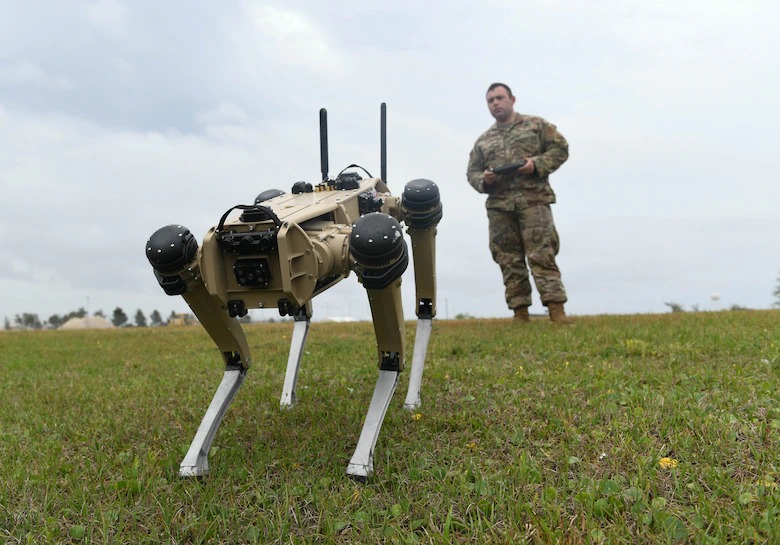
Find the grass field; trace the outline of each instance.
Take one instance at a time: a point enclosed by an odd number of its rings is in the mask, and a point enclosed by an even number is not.
[[[780,543],[780,311],[727,311],[655,315],[579,317],[573,326],[561,328],[541,320],[520,327],[507,320],[436,321],[423,380],[423,407],[413,414],[402,409],[409,374],[404,372],[377,444],[374,479],[362,486],[345,476],[377,375],[372,325],[313,323],[298,383],[299,406],[288,412],[278,408],[292,325],[257,323],[246,328],[255,363],[220,428],[211,452],[211,475],[204,481],[179,479],[177,469],[222,375],[221,357],[203,329],[196,327],[86,331],[0,332],[0,543]],[[408,323],[408,346],[411,350],[415,324]]]

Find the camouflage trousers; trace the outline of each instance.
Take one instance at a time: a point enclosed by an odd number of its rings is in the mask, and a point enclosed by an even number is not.
[[[510,309],[522,306],[530,306],[532,302],[532,291],[529,279],[529,267],[533,276],[534,282],[544,305],[554,302],[565,303],[567,298],[555,258],[559,250],[559,237],[554,225],[551,209],[549,205],[536,205],[521,210],[511,211],[488,209],[490,249],[493,258],[500,266],[505,287],[505,296],[507,304]]]

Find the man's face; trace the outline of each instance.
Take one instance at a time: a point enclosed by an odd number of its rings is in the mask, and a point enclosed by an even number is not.
[[[510,97],[506,88],[500,86],[488,92],[486,96],[488,107],[492,115],[498,123],[503,123],[509,120],[514,111],[515,96]]]

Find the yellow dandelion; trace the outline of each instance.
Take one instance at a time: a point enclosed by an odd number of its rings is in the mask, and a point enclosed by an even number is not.
[[[412,419],[415,421],[417,421],[421,419],[422,418],[422,414],[418,413],[416,413],[412,415]]]
[[[676,468],[678,465],[678,460],[668,457],[664,457],[659,460],[659,466],[663,468]]]
[[[477,446],[475,442],[471,442],[466,445],[467,448],[472,450],[476,449]]]
[[[767,479],[766,480],[760,481],[759,481],[758,485],[768,488],[777,489],[778,487],[778,483],[773,481],[774,480]]]

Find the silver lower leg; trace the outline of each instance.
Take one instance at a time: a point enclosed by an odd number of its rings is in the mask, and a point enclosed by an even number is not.
[[[281,408],[289,408],[296,403],[296,388],[298,372],[310,324],[310,320],[296,320],[294,323],[291,345],[280,403]]]
[[[405,409],[410,410],[417,409],[421,404],[420,390],[425,360],[432,329],[432,318],[418,319],[411,369],[410,374],[409,385],[404,405]]]
[[[373,454],[382,424],[397,384],[400,373],[395,371],[380,371],[363,427],[358,442],[355,452],[347,468],[347,475],[357,480],[364,481],[373,474]]]
[[[208,462],[208,453],[218,428],[233,398],[243,382],[246,375],[246,369],[229,369],[224,374],[221,382],[199,427],[189,449],[180,466],[179,476],[184,477],[201,477],[207,475],[209,471]]]

